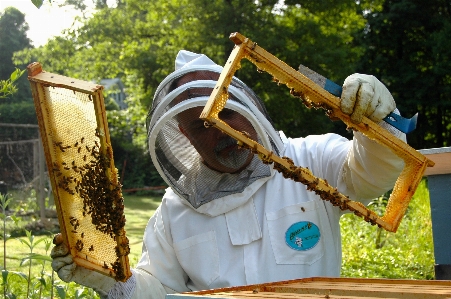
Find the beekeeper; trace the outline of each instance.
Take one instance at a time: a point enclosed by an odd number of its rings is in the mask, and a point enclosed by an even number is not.
[[[339,220],[343,212],[306,189],[305,185],[286,179],[247,150],[238,148],[235,141],[215,128],[207,128],[199,116],[213,89],[222,69],[206,56],[180,50],[176,58],[175,71],[162,81],[156,92],[148,120],[148,140],[151,157],[156,167],[169,186],[159,207],[151,218],[144,232],[142,256],[130,279],[123,283],[75,265],[64,244],[56,245],[52,251],[53,267],[63,281],[71,281],[93,288],[104,298],[142,298],[163,299],[167,293],[183,292],[319,276],[336,277],[340,275],[341,259],[341,242]],[[234,77],[229,89],[229,99],[219,116],[233,128],[246,134],[280,156],[289,156],[297,166],[308,167],[314,175],[322,178],[352,199],[365,203],[391,189],[403,166],[403,162],[389,150],[355,131],[352,141],[335,134],[318,135],[292,139],[275,130],[262,102],[243,82]],[[373,76],[354,74],[345,79],[340,109],[358,123],[364,115],[391,130],[390,126],[381,120],[395,109],[395,102],[386,87]],[[391,132],[403,140],[406,136],[395,129]]]

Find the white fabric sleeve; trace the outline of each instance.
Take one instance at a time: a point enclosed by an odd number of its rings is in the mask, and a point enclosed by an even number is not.
[[[353,142],[343,166],[340,178],[347,195],[352,199],[367,204],[371,200],[392,189],[404,166],[404,161],[400,158],[390,149],[367,137],[359,132],[354,132]],[[393,132],[395,136],[406,142],[406,137],[404,133],[397,130]]]
[[[139,269],[132,269],[132,276],[125,282],[117,282],[109,292],[108,295],[108,299],[164,299],[167,293],[175,293],[175,291],[163,286],[155,277],[143,270]]]
[[[166,294],[189,291],[186,285],[187,276],[178,262],[176,255],[172,246],[169,224],[164,222],[168,221],[169,216],[165,207],[165,200],[163,199],[161,204],[150,219],[144,232],[143,247],[141,258],[136,267],[132,271],[132,276],[125,283],[117,282],[109,294],[109,299],[165,299]]]
[[[143,244],[143,248],[140,260],[134,270],[140,270],[141,276],[137,276],[137,285],[140,285],[139,281],[151,275],[150,279],[159,281],[163,288],[169,292],[186,292],[191,290],[186,285],[189,278],[178,261],[177,256],[172,241],[170,222],[165,197],[162,202],[149,221],[144,232]],[[144,288],[137,289],[135,293],[139,293]],[[149,297],[132,297],[135,298],[151,298]]]
[[[136,286],[133,293],[132,297],[129,299],[164,299],[167,293],[175,293],[175,291],[167,287],[163,286],[159,280],[149,273],[141,269],[134,269],[134,274],[136,277]]]

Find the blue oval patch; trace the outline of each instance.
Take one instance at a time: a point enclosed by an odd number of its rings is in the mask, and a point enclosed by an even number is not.
[[[317,225],[311,222],[307,221],[303,221],[295,223],[289,227],[287,231],[285,236],[286,244],[291,248],[295,250],[302,251],[310,250],[317,245],[320,239],[320,231]]]

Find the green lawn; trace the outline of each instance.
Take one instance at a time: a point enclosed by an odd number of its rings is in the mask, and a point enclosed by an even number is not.
[[[25,241],[32,245],[33,248],[32,253],[43,255],[49,259],[50,251],[53,246],[52,241],[52,234],[44,236],[37,236],[8,238],[6,243],[2,242],[0,253],[3,269],[5,268],[9,271],[8,282],[9,291],[19,298],[25,298],[28,291],[30,298],[50,298],[52,274],[55,281],[53,298],[82,298],[83,294],[87,298],[98,298],[91,290],[83,288],[73,283],[69,284],[59,281],[58,277],[51,272],[50,260],[33,260],[31,270],[29,275],[29,262],[23,262],[24,258],[29,255],[31,251],[30,247],[20,241]],[[142,238],[143,232],[148,221],[161,201],[161,195],[155,196],[142,196],[124,195],[125,202],[126,230],[126,234],[129,239],[131,251],[129,258],[131,267],[135,266],[140,256],[142,247]],[[8,227],[15,227],[14,223],[11,219],[7,219]],[[22,227],[27,221],[27,219],[22,219],[18,222]],[[27,277],[31,277],[31,284],[27,283]],[[46,281],[45,286],[41,289],[42,281]],[[3,289],[0,294],[3,297]],[[57,291],[62,294],[56,295]],[[16,200],[16,202],[21,202],[21,200]],[[4,258],[6,251],[6,258]]]
[[[135,265],[141,253],[143,232],[148,221],[161,201],[161,196],[144,196],[124,195],[125,203],[126,227],[126,234],[130,242],[131,252],[129,256],[131,266]],[[23,257],[27,255],[30,251],[27,246],[22,244],[19,239],[27,239],[24,237],[19,238],[11,238],[6,241],[7,259],[7,265],[15,267],[19,265]],[[37,245],[33,252],[41,254],[46,254],[45,245],[44,241]],[[48,239],[49,243],[51,241],[51,237],[45,236],[35,236],[35,243],[41,239]],[[3,261],[3,245],[0,256]]]
[[[130,242],[131,251],[129,256],[130,264],[133,267],[138,260],[141,254],[143,233],[150,217],[151,217],[161,201],[161,196],[144,196],[124,195],[125,203],[125,209],[126,223],[125,227],[127,236]]]

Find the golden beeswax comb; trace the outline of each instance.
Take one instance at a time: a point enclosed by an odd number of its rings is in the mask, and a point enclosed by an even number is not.
[[[274,168],[279,171],[286,177],[305,184],[308,190],[313,191],[323,199],[329,201],[343,210],[348,209],[372,224],[392,232],[396,231],[427,166],[434,166],[433,162],[401,140],[395,137],[386,130],[366,117],[358,124],[352,123],[349,116],[341,112],[338,98],[334,96],[294,69],[239,33],[232,33],[230,38],[235,45],[212,93],[201,114],[200,118],[204,120],[237,140],[240,145],[247,147],[257,154],[266,163],[274,163]],[[226,123],[219,118],[219,112],[223,109],[228,98],[228,87],[236,70],[240,68],[240,63],[244,57],[253,63],[260,72],[264,71],[273,76],[273,80],[279,84],[284,84],[289,88],[292,95],[300,97],[307,107],[322,108],[326,110],[329,117],[339,118],[351,129],[360,131],[368,137],[391,149],[395,154],[404,160],[405,166],[397,180],[391,195],[384,215],[380,216],[360,203],[351,200],[346,196],[340,193],[326,181],[313,175],[309,169],[295,166],[288,157],[279,157],[258,143],[250,139],[244,134],[233,129]]]
[[[36,110],[38,122],[59,221],[62,240],[68,247],[76,265],[113,277],[119,281],[126,281],[131,275],[128,258],[129,250],[129,243],[124,230],[125,222],[123,198],[114,163],[102,92],[103,86],[43,71],[40,63],[32,63],[27,68]]]

